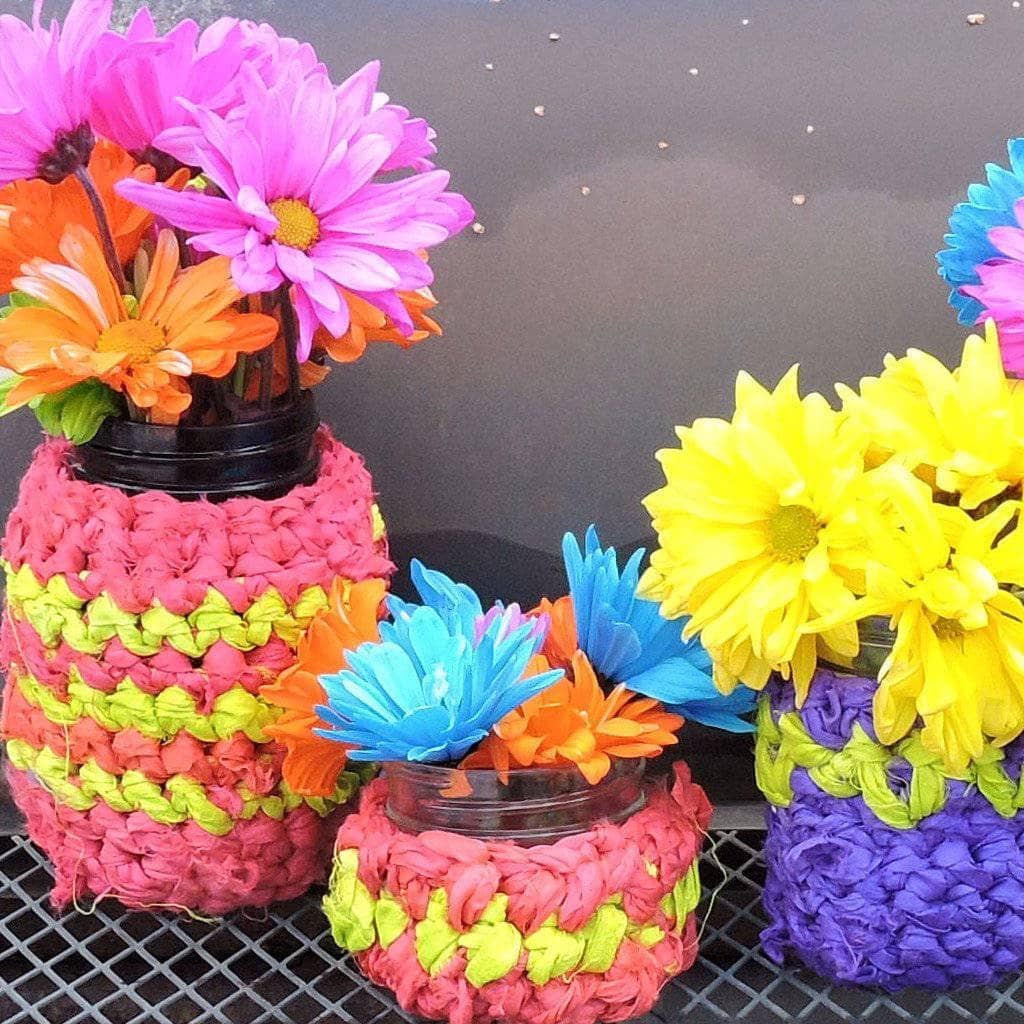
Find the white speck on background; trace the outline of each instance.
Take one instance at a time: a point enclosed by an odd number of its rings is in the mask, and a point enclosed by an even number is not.
[[[486,230],[485,226],[481,222],[477,221],[472,224],[471,229],[474,234],[479,235],[483,235]]]
[[[484,64],[484,69],[490,71],[494,71],[495,67],[494,63],[488,62]]]
[[[658,141],[657,146],[658,150],[667,150],[670,144],[667,140],[663,139]]]
[[[699,69],[696,67],[692,67],[688,69],[688,74],[692,76],[697,76],[699,73]]]
[[[791,201],[794,206],[804,206],[807,201],[807,196],[803,194],[795,194],[791,197]]]
[[[589,196],[591,192],[590,186],[586,185],[581,185],[579,192],[584,196]]]
[[[551,32],[548,37],[549,41],[554,42],[558,42],[561,38],[560,33],[556,32]]]
[[[539,117],[543,117],[546,112],[546,107],[543,105],[538,105],[533,108],[534,114]]]
[[[984,13],[972,13],[967,16],[966,20],[968,25],[973,26],[979,26],[985,24],[986,17]]]
[[[805,129],[806,134],[813,134],[815,130],[814,125],[808,124]]]

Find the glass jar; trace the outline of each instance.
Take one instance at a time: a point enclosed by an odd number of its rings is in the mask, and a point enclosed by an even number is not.
[[[613,759],[611,769],[602,781],[592,786],[574,766],[516,769],[505,772],[483,769],[462,770],[432,765],[397,762],[386,764],[384,773],[388,786],[386,815],[401,830],[415,834],[436,830],[482,839],[511,840],[523,846],[551,843],[566,836],[585,833],[601,820],[619,824],[646,806],[646,795],[643,784],[645,762],[641,759]]]

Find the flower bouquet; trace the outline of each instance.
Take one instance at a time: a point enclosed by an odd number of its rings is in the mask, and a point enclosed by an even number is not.
[[[1024,787],[1020,785],[1024,724],[1024,528],[1020,489],[1024,478],[1024,389],[1004,371],[995,325],[990,320],[983,336],[969,337],[955,371],[920,350],[887,359],[881,376],[862,379],[858,391],[839,385],[840,410],[816,393],[800,398],[795,367],[772,392],[741,373],[732,420],[702,419],[679,431],[680,447],[659,453],[667,484],[646,500],[661,544],[639,589],[669,616],[690,615],[683,635],[701,638],[714,660],[715,680],[726,693],[739,682],[762,691],[756,761],[758,783],[771,804],[768,815],[765,948],[775,960],[791,949],[827,978],[895,989],[912,986],[942,989],[983,984],[1024,964]]]
[[[298,895],[320,875],[333,834],[332,813],[352,794],[358,778],[345,772],[319,797],[301,796],[282,779],[283,747],[271,737],[278,713],[259,689],[294,662],[297,643],[317,613],[344,603],[352,586],[374,579],[380,588],[393,571],[369,476],[360,459],[320,425],[309,389],[329,374],[329,360],[351,362],[378,340],[408,346],[437,332],[426,252],[469,222],[472,209],[432,164],[434,131],[378,91],[375,62],[336,86],[310,47],[248,22],[225,18],[203,31],[187,20],[161,36],[144,8],[123,33],[110,30],[111,0],[74,0],[64,24],[43,24],[38,0],[31,23],[0,17],[0,290],[10,296],[0,315],[1,413],[28,406],[52,438],[36,451],[3,540],[8,585],[2,644],[8,675],[3,716],[12,790],[35,838],[55,862],[57,904],[89,894],[116,897],[133,907],[166,905],[213,913]]]
[[[636,594],[641,551],[620,572],[613,549],[602,550],[592,528],[582,551],[571,534],[565,543],[570,594],[524,615],[516,604],[484,609],[474,591],[414,562],[411,571],[422,604],[387,598],[390,621],[377,622],[384,587],[372,581],[353,584],[343,605],[313,619],[294,665],[261,695],[285,710],[271,730],[288,749],[283,772],[293,791],[316,797],[330,792],[347,763],[384,762],[384,775],[363,789],[359,811],[348,816],[338,834],[326,910],[337,944],[353,953],[368,978],[394,991],[403,1007],[424,1017],[462,1024],[499,1019],[510,1023],[620,1021],[648,1012],[668,978],[690,967],[698,951],[694,913],[699,897],[698,854],[711,812],[706,796],[680,761],[672,787],[643,781],[644,760],[674,743],[684,716],[734,730],[752,729],[739,715],[752,708],[752,695],[742,687],[728,698],[714,690],[707,654]]]

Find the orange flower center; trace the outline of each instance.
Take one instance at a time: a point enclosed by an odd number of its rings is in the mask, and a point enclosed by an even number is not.
[[[96,343],[96,350],[103,353],[116,352],[123,353],[132,362],[145,361],[166,346],[166,335],[164,330],[156,324],[146,321],[128,320],[114,324],[102,332]]]
[[[284,245],[306,251],[312,248],[320,238],[320,221],[311,208],[304,201],[293,199],[279,199],[269,204],[270,210],[280,222],[273,238]]]
[[[795,562],[803,560],[816,547],[820,525],[813,511],[803,506],[780,506],[767,520],[768,541],[776,556],[784,562]]]

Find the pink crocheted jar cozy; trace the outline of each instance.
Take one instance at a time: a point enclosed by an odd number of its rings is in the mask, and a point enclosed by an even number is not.
[[[397,829],[386,814],[387,781],[379,778],[362,791],[359,811],[346,818],[337,837],[334,869],[324,905],[336,943],[352,952],[367,978],[393,992],[404,1009],[429,1019],[462,1024],[497,1021],[507,1024],[586,1024],[627,1020],[650,1011],[666,981],[692,966],[697,954],[696,908],[700,892],[698,857],[712,809],[702,789],[691,781],[687,765],[679,763],[671,791],[664,785],[649,785],[647,805],[621,824],[597,823],[589,831],[546,845],[523,847],[511,841],[480,840],[437,830],[411,834]]]
[[[135,909],[162,906],[215,914],[295,897],[322,878],[343,807],[361,780],[346,772],[331,800],[304,799],[291,792],[280,775],[284,751],[263,732],[279,713],[260,698],[258,689],[293,662],[296,644],[337,579],[389,578],[393,570],[369,475],[360,457],[320,429],[321,469],[316,481],[273,500],[238,498],[221,503],[183,502],[158,491],[129,496],[115,488],[74,479],[65,441],[47,441],[36,452],[7,525],[2,547],[8,597],[2,629],[2,655],[8,671],[0,730],[6,743],[10,789],[34,840],[54,862],[56,906],[91,897],[114,897]]]

